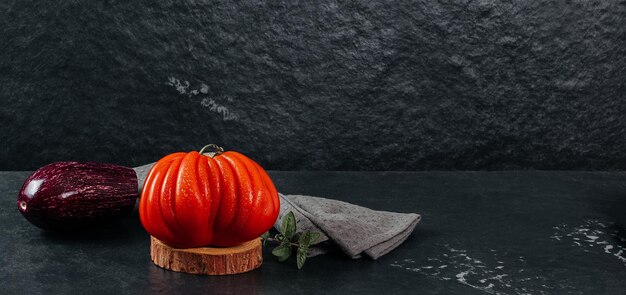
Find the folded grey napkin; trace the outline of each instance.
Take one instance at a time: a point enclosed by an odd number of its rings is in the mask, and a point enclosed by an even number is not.
[[[359,258],[365,255],[373,259],[377,259],[394,249],[407,239],[421,219],[420,215],[413,213],[399,213],[383,211],[377,211],[341,201],[311,196],[279,194],[281,209],[274,227],[279,228],[285,215],[289,212],[293,212],[296,218],[298,232],[313,231],[321,233],[320,237],[316,243],[310,247],[309,256],[314,256],[338,250],[353,258]],[[154,163],[134,168],[137,173],[140,191],[148,172]]]
[[[285,215],[290,211],[294,212],[297,222],[298,232],[315,231],[322,233],[316,244],[311,246],[309,256],[314,256],[330,252],[338,249],[353,258],[360,258],[363,254],[375,260],[394,249],[407,239],[421,219],[420,215],[412,213],[399,213],[383,211],[377,211],[341,201],[310,196],[279,194],[281,207],[278,219],[274,227],[279,228]]]

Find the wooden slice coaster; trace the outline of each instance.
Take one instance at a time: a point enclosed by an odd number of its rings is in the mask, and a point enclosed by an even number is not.
[[[220,248],[206,247],[183,249],[173,248],[167,245],[155,238],[151,236],[151,259],[157,266],[174,271],[196,274],[217,275],[222,275],[242,273],[253,270],[261,266],[262,262],[262,244],[260,238],[255,239],[233,247]]]

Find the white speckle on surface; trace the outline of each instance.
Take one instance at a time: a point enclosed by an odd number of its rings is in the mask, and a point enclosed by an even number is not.
[[[549,286],[548,279],[539,275],[531,278],[520,268],[526,265],[525,256],[502,254],[497,251],[479,252],[475,255],[467,250],[442,244],[440,253],[436,256],[420,259],[423,261],[415,261],[411,259],[404,259],[402,263],[395,262],[391,265],[422,275],[428,276],[438,280],[448,281],[453,280],[458,283],[487,294],[551,294],[553,290]],[[512,270],[504,272],[504,260],[511,261],[507,268]],[[547,287],[536,287],[543,285]]]
[[[78,194],[78,192],[76,191],[69,191],[71,192],[66,192],[61,194],[60,197],[64,199],[76,194]]]
[[[465,281],[465,276],[470,272],[468,271],[464,271],[462,272],[457,274],[456,276],[457,280],[459,280],[461,282],[465,282],[466,280]]]
[[[171,86],[172,86],[181,94],[185,95],[189,95],[188,90],[191,84],[187,81],[181,81],[181,80],[174,77],[168,77],[168,82],[164,83]]]
[[[219,114],[224,121],[235,121],[239,119],[239,116],[229,107],[222,102],[233,102],[232,97],[226,96],[221,98],[212,97],[203,97],[200,102],[200,105],[212,112]],[[203,82],[200,86],[200,89],[191,89],[191,82],[172,77],[168,77],[168,80],[165,84],[172,86],[177,90],[179,94],[183,95],[191,99],[197,99],[196,96],[201,95],[203,96],[209,94],[209,86]]]
[[[230,109],[223,105],[216,102],[215,99],[209,98],[205,98],[201,100],[201,105],[206,108],[207,108],[211,111],[219,114],[222,115],[223,120],[226,121],[233,120],[237,120],[238,116],[232,112],[231,111]]]
[[[203,94],[208,94],[209,86],[203,83],[202,82],[200,92]]]
[[[612,240],[618,239],[622,240],[624,238],[619,236],[619,231],[615,230],[611,232],[606,230],[614,223],[605,224],[596,220],[587,220],[582,224],[574,227],[566,224],[562,224],[558,226],[553,227],[556,231],[550,238],[557,241],[566,242],[571,242],[571,246],[583,248],[581,252],[591,254],[610,254],[626,265],[626,258],[622,254],[626,252],[626,248],[616,243],[611,243]],[[585,243],[581,243],[583,240]]]
[[[626,257],[623,256],[624,250],[619,250],[618,252],[613,255],[622,261],[622,262],[626,263]]]

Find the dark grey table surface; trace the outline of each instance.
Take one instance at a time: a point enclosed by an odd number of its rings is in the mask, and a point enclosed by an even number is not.
[[[164,293],[193,294],[351,294],[374,293],[399,294],[626,294],[626,174],[594,172],[514,172],[270,172],[279,191],[335,198],[379,210],[421,213],[424,219],[405,243],[389,254],[375,261],[368,259],[351,260],[336,254],[311,258],[299,272],[293,260],[281,263],[272,258],[269,248],[264,249],[264,264],[260,269],[245,274],[229,276],[202,276],[176,273],[153,266],[149,256],[149,237],[140,224],[136,214],[116,224],[93,232],[74,235],[47,233],[29,224],[19,213],[15,201],[18,191],[29,172],[0,172],[0,294],[141,294]]]

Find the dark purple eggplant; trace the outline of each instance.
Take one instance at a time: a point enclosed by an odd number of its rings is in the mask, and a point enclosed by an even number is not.
[[[139,194],[136,172],[131,168],[111,164],[87,162],[57,162],[44,166],[28,177],[20,191],[17,201],[18,209],[28,221],[41,228],[48,230],[72,230],[114,222],[131,213],[134,209]]]

